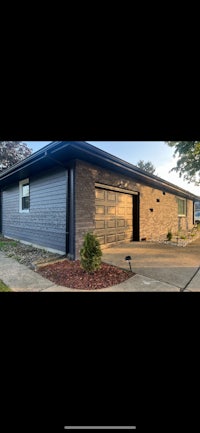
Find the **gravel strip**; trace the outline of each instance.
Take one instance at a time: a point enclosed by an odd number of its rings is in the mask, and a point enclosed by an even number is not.
[[[49,252],[43,249],[36,248],[28,245],[23,244],[18,241],[7,239],[0,235],[0,251],[4,252],[6,256],[15,259],[15,260],[33,270],[37,270],[37,264],[43,263],[47,263],[54,260],[60,259],[62,257],[66,257],[59,254]]]

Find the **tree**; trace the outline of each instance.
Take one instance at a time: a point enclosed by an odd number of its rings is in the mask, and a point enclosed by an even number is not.
[[[171,147],[175,147],[174,157],[178,156],[177,165],[170,170],[175,171],[179,173],[179,177],[183,177],[184,180],[188,181],[188,183],[192,182],[196,184],[196,185],[200,185],[200,141],[167,141],[166,143]]]
[[[5,169],[10,167],[16,163],[19,162],[29,156],[32,152],[32,150],[28,148],[27,144],[24,143],[19,141],[0,141],[0,171],[2,171]]]
[[[143,160],[139,160],[141,161],[138,161],[137,166],[141,169],[151,174],[154,174],[156,170],[156,169],[153,164],[149,161],[146,162],[146,164]]]
[[[102,253],[99,241],[98,240],[94,235],[88,232],[85,236],[84,238],[83,247],[82,247],[80,252],[81,260],[81,265],[84,270],[89,273],[91,273],[99,269],[101,264],[101,259]]]

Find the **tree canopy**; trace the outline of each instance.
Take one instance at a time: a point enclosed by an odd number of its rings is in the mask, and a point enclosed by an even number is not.
[[[144,162],[144,160],[139,160],[137,164],[138,167],[143,170],[151,174],[154,174],[156,170],[156,168],[154,166],[150,161]]]
[[[32,152],[32,150],[28,148],[27,144],[24,143],[19,141],[0,141],[0,171],[2,171],[10,167],[16,163],[19,162],[29,156]]]
[[[175,171],[179,173],[179,177],[181,177],[189,183],[193,182],[197,185],[200,185],[200,141],[169,141],[165,142],[171,147],[174,147],[175,151],[174,152],[174,157],[178,157],[177,163],[176,167],[173,167],[171,171]]]

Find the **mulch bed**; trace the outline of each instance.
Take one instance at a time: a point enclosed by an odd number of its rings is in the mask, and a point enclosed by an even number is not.
[[[106,288],[120,283],[125,281],[134,275],[136,275],[133,272],[120,269],[116,267],[103,263],[101,264],[101,268],[95,272],[91,274],[87,273],[82,269],[80,265],[80,261],[69,261],[68,259],[55,263],[39,267],[36,271],[40,274],[45,278],[46,278],[58,285],[67,287],[80,290],[78,289],[92,290]]]

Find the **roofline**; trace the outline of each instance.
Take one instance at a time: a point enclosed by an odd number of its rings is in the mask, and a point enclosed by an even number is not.
[[[21,170],[46,157],[48,157],[48,153],[55,153],[62,148],[72,145],[75,149],[83,151],[84,153],[92,156],[96,155],[100,160],[110,163],[116,166],[114,167],[122,168],[130,173],[138,176],[143,182],[151,180],[156,185],[160,187],[170,189],[176,193],[176,195],[180,194],[185,195],[193,200],[200,200],[200,197],[193,194],[186,190],[159,177],[149,173],[128,162],[121,159],[86,142],[82,141],[53,141],[23,160],[15,164],[11,167],[3,171],[0,175],[0,181],[2,179],[9,178],[10,175]]]
[[[159,177],[149,173],[130,163],[117,157],[90,144],[86,142],[71,142],[69,143],[73,143],[74,148],[80,149],[83,144],[87,145],[88,149],[83,148],[85,153],[94,155],[94,152],[100,158],[105,161],[111,162],[115,164],[115,165],[119,167],[121,166],[133,174],[133,173],[144,179],[144,181],[147,179],[152,179],[154,182],[159,184],[159,186],[163,186],[163,188],[168,187],[175,191],[185,195],[195,200],[200,200],[200,197],[193,194],[188,191],[169,182]],[[65,142],[63,142],[63,147],[65,147]]]

